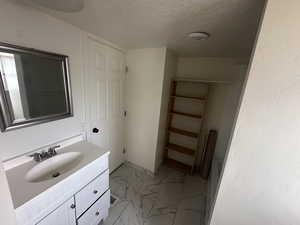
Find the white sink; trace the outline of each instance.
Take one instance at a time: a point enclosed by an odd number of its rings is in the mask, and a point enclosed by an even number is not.
[[[52,179],[73,168],[80,160],[82,154],[79,152],[67,152],[69,153],[65,153],[59,154],[46,160],[39,163],[32,168],[26,173],[25,178],[27,181],[32,182],[40,182],[46,180]]]

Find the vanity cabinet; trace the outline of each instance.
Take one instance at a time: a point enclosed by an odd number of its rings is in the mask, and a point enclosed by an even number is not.
[[[18,186],[14,185],[15,189],[12,189],[14,196],[19,196],[15,200],[14,204],[18,204],[18,201],[23,200],[23,204],[16,208],[16,214],[18,225],[97,225],[108,216],[108,211],[110,207],[109,170],[109,166],[108,162],[109,152],[89,143],[82,141],[64,148],[59,154],[73,152],[77,152],[81,153],[81,158],[67,170],[60,170],[61,174],[45,181],[35,182],[28,182],[22,177],[26,176],[21,172],[31,170],[35,164],[28,162],[27,169],[22,168],[13,173],[11,172],[7,175],[11,183],[17,180],[22,182],[23,187],[21,189],[19,181]],[[29,198],[30,195],[30,201],[22,198]]]
[[[109,175],[109,171],[108,169],[93,180],[80,190],[70,199],[60,206],[47,216],[35,225],[97,225],[104,219],[108,216],[108,212],[110,205]]]
[[[71,199],[67,201],[62,205],[50,214],[37,224],[38,225],[76,225],[75,206],[75,202],[73,196]]]

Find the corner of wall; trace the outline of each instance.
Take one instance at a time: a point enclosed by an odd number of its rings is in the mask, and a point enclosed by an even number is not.
[[[166,124],[168,113],[168,107],[170,88],[171,84],[171,80],[175,77],[177,69],[177,57],[173,51],[169,49],[166,48],[165,57],[164,74],[162,86],[161,102],[159,120],[159,125],[157,135],[156,155],[155,158],[155,171],[157,171],[163,161],[163,154],[165,142],[166,129]]]

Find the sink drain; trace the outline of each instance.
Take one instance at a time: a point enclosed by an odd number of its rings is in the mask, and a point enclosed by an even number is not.
[[[61,174],[58,172],[55,173],[51,176],[54,178],[59,176]]]

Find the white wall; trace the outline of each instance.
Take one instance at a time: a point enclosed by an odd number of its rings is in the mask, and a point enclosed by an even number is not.
[[[173,78],[176,74],[177,62],[177,57],[173,52],[168,49],[167,48],[165,63],[164,75],[163,86],[161,101],[160,116],[159,123],[158,138],[157,142],[156,159],[155,171],[157,171],[163,160],[165,144],[167,119],[168,117],[168,108],[170,97],[170,92],[171,82]]]
[[[192,78],[197,79],[201,79],[211,81],[235,81],[240,80],[244,77],[240,73],[240,67],[248,63],[245,59],[223,58],[198,57],[200,58],[194,57],[180,57],[178,61],[177,74],[178,77]]]
[[[0,15],[0,41],[9,43],[68,55],[70,60],[70,69],[74,109],[74,117],[44,124],[12,131],[4,133],[0,133],[0,158],[5,159],[37,148],[77,134],[82,132],[82,124],[84,117],[82,77],[81,37],[82,33],[80,30],[73,26],[60,21],[38,11],[15,3],[15,1],[1,0]]]
[[[300,35],[299,22],[300,16],[299,12],[300,4],[299,0],[290,0],[286,1],[274,0],[268,2],[262,26],[247,83],[236,125],[223,174],[211,223],[213,225],[239,225],[268,224],[277,225],[300,224],[300,216],[299,212],[300,206],[299,196],[300,184],[300,141],[299,137],[300,131],[300,107],[299,103],[300,95],[300,46],[299,39]]]
[[[155,172],[155,164],[158,135],[161,101],[164,76],[164,70],[166,54],[166,48],[147,48],[145,49],[131,50],[127,52],[126,60],[129,70],[126,76],[125,87],[125,107],[128,113],[125,124],[125,140],[127,152],[126,156],[128,161],[147,169],[152,172]]]

